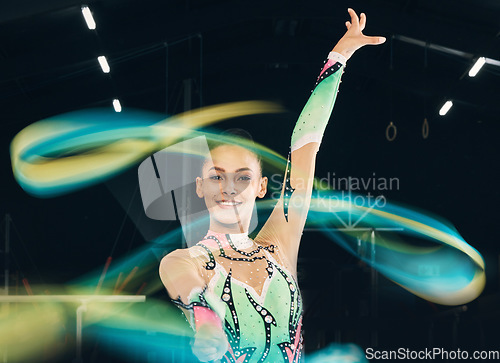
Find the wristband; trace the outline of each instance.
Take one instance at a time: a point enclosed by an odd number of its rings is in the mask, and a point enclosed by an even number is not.
[[[328,59],[333,61],[334,62],[338,62],[344,65],[345,66],[347,62],[347,58],[341,54],[337,52],[331,51],[328,56]]]

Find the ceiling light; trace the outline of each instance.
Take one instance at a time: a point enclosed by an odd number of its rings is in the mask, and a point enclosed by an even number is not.
[[[96,29],[96,24],[93,17],[91,12],[88,6],[86,5],[84,5],[81,7],[82,13],[89,29],[93,30]]]
[[[118,99],[114,99],[113,101],[113,105],[115,112],[121,112],[122,110],[122,108],[119,100]]]
[[[486,61],[485,57],[479,57],[474,65],[470,70],[468,74],[471,78],[472,77],[476,76],[479,71],[486,62]]]
[[[98,61],[104,73],[108,73],[110,72],[110,68],[106,58],[105,56],[99,56],[98,59]]]
[[[439,112],[439,115],[444,116],[451,108],[453,104],[453,102],[449,100],[444,103],[444,104],[441,108]]]

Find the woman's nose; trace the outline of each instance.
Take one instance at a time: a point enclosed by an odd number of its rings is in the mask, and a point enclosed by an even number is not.
[[[238,194],[236,189],[234,181],[230,180],[226,180],[224,181],[223,181],[221,186],[223,194],[228,195],[234,196],[234,195]]]

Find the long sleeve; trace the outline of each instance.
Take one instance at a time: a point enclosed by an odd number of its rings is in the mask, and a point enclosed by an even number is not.
[[[269,218],[257,237],[267,241],[272,241],[278,244],[287,258],[290,268],[295,272],[300,242],[310,204],[314,175],[316,155],[335,103],[344,68],[346,61],[344,56],[331,51],[318,77],[314,88],[296,123],[292,134],[290,151],[288,159],[280,198]]]
[[[311,95],[299,117],[292,134],[291,147],[292,152],[296,150],[310,142],[321,142],[326,127],[332,112],[335,101],[346,61],[344,57],[338,53],[334,52],[330,52],[324,66],[321,71]]]
[[[224,321],[225,308],[219,298],[210,294],[207,290],[206,283],[200,271],[199,265],[199,261],[193,253],[194,247],[189,249],[178,249],[165,256],[161,261],[159,271],[160,277],[171,299],[176,305],[182,309],[193,329],[196,330],[199,322],[199,317],[203,317],[204,321],[212,320],[216,325],[220,325],[220,321]],[[205,309],[212,310],[215,314],[207,314]],[[219,321],[216,321],[218,316]]]

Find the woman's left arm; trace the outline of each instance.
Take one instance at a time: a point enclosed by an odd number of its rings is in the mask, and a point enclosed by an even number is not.
[[[356,50],[365,45],[370,44],[376,45],[384,42],[386,38],[366,36],[362,34],[366,21],[366,16],[362,13],[360,19],[352,9],[347,9],[351,17],[351,22],[346,22],[347,31],[330,53],[320,74],[310,97],[299,117],[294,129],[292,136],[290,153],[280,199],[259,235],[268,240],[278,240],[281,247],[289,258],[292,266],[296,265],[299,246],[310,204],[313,184],[316,155],[333,108],[346,62]]]

